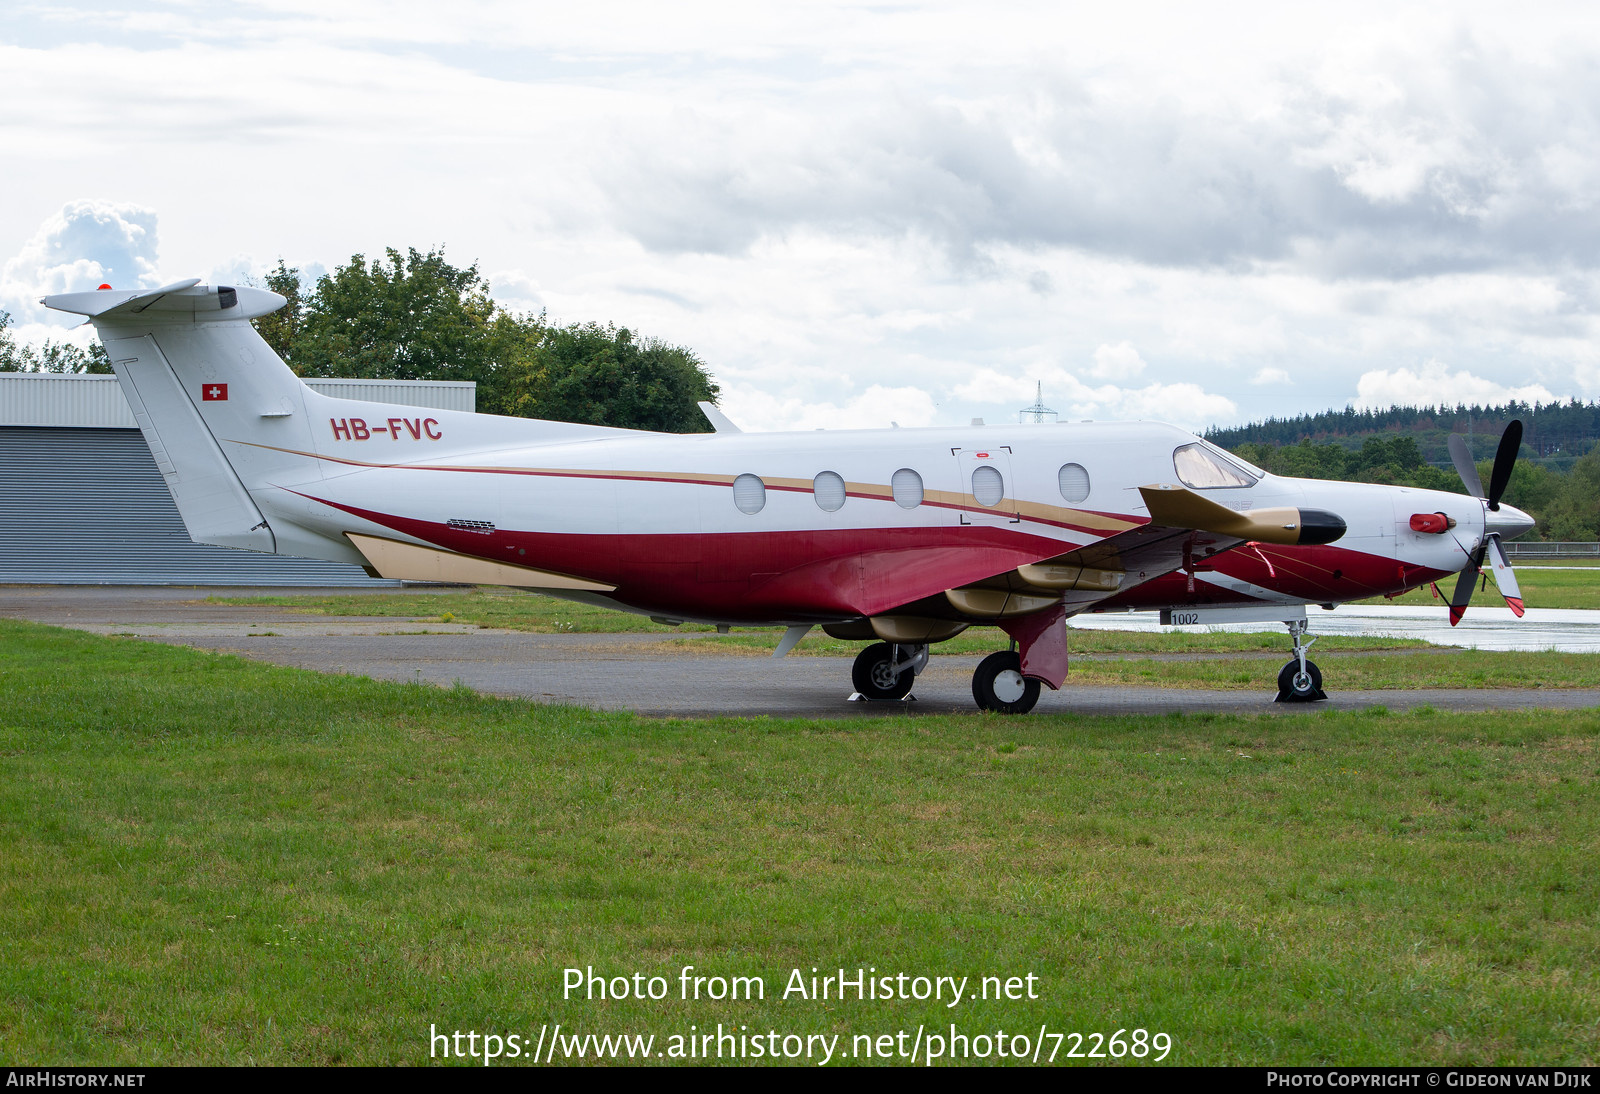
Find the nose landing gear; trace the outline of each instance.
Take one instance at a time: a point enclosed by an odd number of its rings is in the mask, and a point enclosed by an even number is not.
[[[1319,668],[1307,658],[1306,652],[1316,639],[1306,639],[1307,625],[1305,618],[1286,622],[1294,648],[1294,659],[1287,663],[1279,673],[1277,702],[1309,702],[1326,700],[1327,696],[1321,688],[1322,678]]]

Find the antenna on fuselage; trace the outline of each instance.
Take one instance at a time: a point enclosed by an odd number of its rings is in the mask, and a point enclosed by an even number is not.
[[[1046,424],[1056,422],[1058,417],[1057,412],[1045,406],[1042,401],[1042,382],[1036,382],[1036,399],[1033,405],[1018,411],[1018,423]]]

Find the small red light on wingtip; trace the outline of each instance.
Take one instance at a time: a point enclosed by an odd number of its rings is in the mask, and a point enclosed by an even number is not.
[[[110,290],[112,289],[112,286],[108,284],[101,284],[97,287],[97,291]]]

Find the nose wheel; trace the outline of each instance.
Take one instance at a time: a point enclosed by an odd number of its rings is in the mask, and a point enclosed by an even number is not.
[[[974,674],[972,688],[975,701],[981,709],[1004,714],[1025,714],[1032,710],[1038,700],[1041,690],[1040,681],[1022,676],[1021,659],[1017,652],[1008,650],[992,654],[981,662]]]
[[[1322,689],[1322,676],[1317,666],[1306,657],[1306,652],[1316,639],[1306,639],[1307,623],[1304,619],[1287,622],[1287,626],[1294,645],[1294,659],[1284,666],[1278,676],[1278,691],[1277,702],[1309,702],[1326,700],[1327,696]]]

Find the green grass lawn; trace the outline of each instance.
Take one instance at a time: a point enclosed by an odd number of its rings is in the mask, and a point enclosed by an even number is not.
[[[337,617],[395,617],[422,622],[452,622],[541,633],[658,633],[668,639],[674,634],[713,632],[712,626],[685,624],[677,628],[655,623],[646,617],[507,589],[485,588],[434,593],[310,594],[258,597],[210,597],[209,602],[232,605],[266,605]],[[1280,627],[1272,631],[1237,633],[1199,631],[1166,633],[1073,628],[1070,643],[1074,653],[1155,653],[1283,651],[1289,647],[1286,632]],[[1326,636],[1319,638],[1319,650],[1374,650],[1428,647],[1422,640],[1381,636],[1369,637]],[[717,650],[767,652],[774,650],[783,631],[770,628],[739,628],[715,641]],[[937,654],[987,654],[1005,643],[993,628],[980,628],[930,648]],[[852,655],[865,643],[834,640],[816,629],[793,652],[831,656]],[[697,639],[678,648],[694,649]]]
[[[429,1027],[529,1034],[558,1021],[570,1032],[686,1032],[690,1024],[850,1036],[931,1029],[1167,1032],[1173,1063],[1594,1063],[1600,1043],[1600,883],[1592,789],[1600,767],[1600,711],[1462,716],[1434,712],[1135,718],[944,716],[831,721],[652,720],[273,667],[193,650],[0,620],[0,1057],[13,1064],[423,1063]],[[1038,977],[1038,1000],[962,1003],[777,1001],[790,968]],[[562,969],[588,965],[609,973],[762,975],[766,1002],[563,1000]]]
[[[1364,656],[1324,650],[1322,638],[1309,654],[1322,671],[1327,691],[1447,688],[1600,688],[1600,659],[1592,654],[1466,650]],[[1216,690],[1257,690],[1275,688],[1277,670],[1290,659],[1286,650],[1282,660],[1209,660],[1181,661],[1145,659],[1110,661],[1073,660],[1066,685],[1129,685]]]
[[[1600,565],[1588,565],[1581,560],[1573,562],[1551,560],[1543,563],[1512,563],[1525,604],[1531,608],[1600,609]],[[1427,586],[1392,599],[1378,598],[1366,603],[1392,603],[1404,605],[1440,604]],[[1481,589],[1474,596],[1474,603],[1503,606],[1491,573],[1487,589]],[[1452,576],[1439,582],[1442,597],[1448,598],[1454,589],[1456,578]]]

